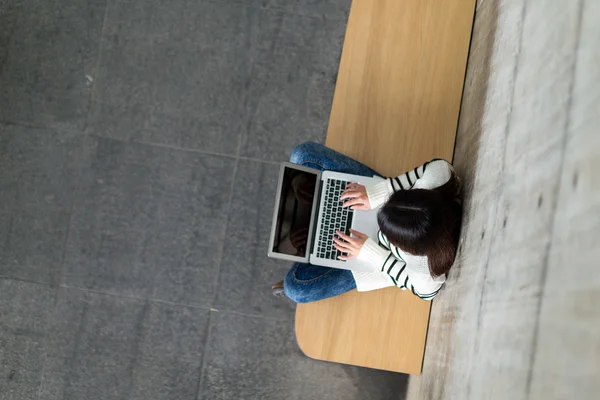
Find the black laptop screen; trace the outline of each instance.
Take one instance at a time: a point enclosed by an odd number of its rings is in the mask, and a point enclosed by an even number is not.
[[[313,202],[317,200],[314,197],[317,175],[313,173],[307,172],[285,167],[278,208],[273,247],[273,252],[302,257],[306,257],[307,245]]]

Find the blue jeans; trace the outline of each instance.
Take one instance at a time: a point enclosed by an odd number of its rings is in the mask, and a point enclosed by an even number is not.
[[[308,303],[340,295],[356,288],[356,284],[351,271],[312,265],[305,263],[295,263],[284,279],[284,289],[287,296],[296,303]],[[311,142],[299,145],[293,149],[290,160],[293,163],[321,170],[328,170],[364,176],[373,176],[379,174],[363,164],[320,144]]]

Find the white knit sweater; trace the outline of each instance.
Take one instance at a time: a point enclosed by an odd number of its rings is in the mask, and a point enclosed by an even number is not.
[[[416,256],[406,253],[389,242],[385,236],[379,231],[377,241],[370,238],[366,241],[357,257],[360,262],[372,268],[373,272],[352,272],[359,291],[366,291],[378,289],[390,286],[396,286],[404,290],[409,289],[416,295],[426,300],[433,299],[445,281],[445,276],[432,277],[429,271],[427,256]],[[420,189],[431,189],[444,185],[450,178],[454,168],[446,161],[442,160],[433,160],[396,178],[390,178],[377,184],[366,187],[367,193],[372,209],[380,208],[394,192],[399,190]]]

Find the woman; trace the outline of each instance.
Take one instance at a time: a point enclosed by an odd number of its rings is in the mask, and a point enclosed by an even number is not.
[[[459,182],[451,165],[445,160],[433,160],[396,178],[389,178],[377,184],[366,187],[358,184],[350,184],[341,197],[345,206],[357,210],[379,209],[377,217],[380,230],[376,238],[369,238],[361,232],[351,230],[351,237],[338,231],[334,246],[341,252],[340,259],[357,258],[372,268],[372,272],[356,272],[301,263],[294,264],[284,280],[272,286],[275,296],[285,295],[295,302],[304,303],[320,300],[342,294],[351,290],[366,291],[392,286],[396,286],[403,290],[409,290],[415,295],[425,300],[432,300],[440,290],[454,261],[459,237],[462,210],[459,198]],[[366,176],[379,175],[375,171],[352,159],[316,143],[304,143],[293,149],[290,162],[322,170],[330,170]]]

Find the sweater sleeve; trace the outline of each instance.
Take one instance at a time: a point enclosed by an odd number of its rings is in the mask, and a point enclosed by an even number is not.
[[[416,289],[414,285],[410,283],[410,288],[413,294],[424,300],[431,301],[438,294],[441,289],[442,285],[440,284],[438,288],[435,290],[430,290],[424,291],[427,293],[422,293]]]
[[[359,253],[358,258],[362,262],[372,266],[374,270],[378,270],[389,277],[393,282],[395,286],[401,287],[401,282],[398,280],[403,280],[406,274],[406,264],[402,259],[397,257],[393,252],[380,246],[373,240],[369,238],[364,244]]]
[[[427,278],[415,273],[411,274],[410,270],[407,266],[406,262],[401,258],[383,235],[378,234],[380,245],[370,238],[365,242],[358,256],[359,260],[368,265],[372,266],[374,271],[378,270],[392,281],[394,285],[404,290],[408,289],[415,295],[424,300],[432,300],[437,294],[441,288],[443,282],[436,283]],[[380,247],[386,245],[393,249]]]
[[[372,185],[366,186],[367,195],[372,209],[377,208],[384,204],[393,193],[400,190],[406,190],[415,188],[424,189],[431,189],[445,184],[451,177],[453,170],[451,164],[444,160],[437,159],[426,163],[395,178],[388,178],[382,182]]]

